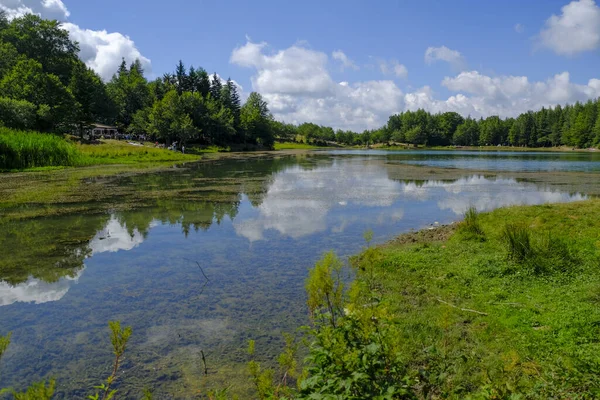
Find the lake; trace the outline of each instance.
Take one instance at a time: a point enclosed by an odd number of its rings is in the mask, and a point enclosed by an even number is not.
[[[471,205],[483,211],[516,204],[536,204],[578,201],[589,197],[585,191],[563,190],[560,185],[537,184],[512,174],[519,171],[590,171],[589,180],[599,181],[600,156],[589,153],[403,152],[337,150],[203,162],[160,172],[89,181],[90,189],[99,185],[104,193],[101,201],[77,200],[78,211],[44,217],[3,220],[0,235],[0,335],[12,331],[12,343],[0,366],[0,387],[13,386],[19,388],[46,377],[57,377],[58,398],[83,398],[110,373],[112,357],[106,322],[117,319],[134,329],[118,381],[121,396],[131,396],[153,386],[157,398],[183,398],[202,390],[208,379],[203,377],[200,350],[204,351],[212,380],[222,385],[244,379],[246,340],[255,339],[257,352],[268,360],[282,348],[282,332],[291,332],[308,321],[303,286],[308,270],[323,252],[333,249],[343,258],[357,253],[364,245],[363,232],[373,230],[375,243],[382,243],[401,233],[458,221]],[[414,172],[431,167],[460,168],[451,179],[418,179]],[[49,206],[30,204],[21,208],[27,210]],[[502,171],[495,174],[468,171]]]

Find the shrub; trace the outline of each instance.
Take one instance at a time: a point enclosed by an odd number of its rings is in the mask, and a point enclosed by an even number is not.
[[[16,100],[4,97],[0,97],[0,126],[17,129],[30,129],[34,127],[36,120],[36,106],[29,102],[22,100]]]

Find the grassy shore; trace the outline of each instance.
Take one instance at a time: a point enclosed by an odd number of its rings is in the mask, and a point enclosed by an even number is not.
[[[331,148],[329,147],[322,147],[309,144],[305,143],[287,142],[279,143],[281,142],[276,142],[274,145],[274,150],[307,150],[314,149]]]
[[[98,144],[79,144],[76,146],[82,156],[79,165],[122,164],[151,163],[161,162],[186,161],[193,161],[199,159],[199,156],[195,154],[183,154],[178,151],[173,151],[161,148],[157,148],[152,145],[146,144],[131,144],[125,141],[109,140],[105,140]]]
[[[380,248],[375,268],[375,279],[383,297],[382,302],[395,322],[394,338],[409,368],[422,376],[422,398],[488,399],[511,398],[597,398],[600,392],[600,242],[597,217],[600,213],[600,200],[577,203],[505,208],[470,218],[468,222],[401,236]]]

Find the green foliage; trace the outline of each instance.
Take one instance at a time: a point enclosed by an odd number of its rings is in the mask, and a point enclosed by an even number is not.
[[[275,388],[273,381],[274,373],[273,369],[263,369],[258,361],[252,360],[248,363],[248,369],[259,400],[270,399],[274,396]],[[255,350],[255,341],[250,339],[248,346],[248,354],[253,357]]]
[[[248,142],[259,144],[269,149],[273,148],[274,140],[271,123],[272,119],[267,103],[259,93],[252,92],[241,109],[240,116],[240,123],[245,132],[245,138]]]
[[[33,129],[35,125],[36,121],[37,107],[33,104],[25,100],[15,100],[10,98],[0,97],[0,126],[3,125],[9,128],[24,130],[25,129]]]
[[[80,155],[75,146],[67,142],[60,137],[50,134],[22,131],[15,131],[4,128],[0,128],[0,169],[21,169],[45,166],[68,166],[77,165],[80,160]]]
[[[396,352],[392,342],[395,333],[389,322],[373,315],[371,320],[347,314],[335,329],[328,327],[313,331],[314,339],[310,347],[310,354],[307,360],[307,377],[301,381],[298,399],[327,399],[331,398],[348,399],[410,399],[415,398],[410,387],[414,382],[407,372],[406,365]]]
[[[116,357],[118,358],[122,356],[126,348],[127,343],[132,333],[132,328],[130,327],[121,328],[120,321],[110,321],[109,326],[111,333],[110,337],[114,352]]]
[[[35,383],[28,387],[25,392],[20,392],[12,391],[12,393],[14,400],[51,400],[53,397],[55,389],[55,381],[51,379],[48,383],[44,382]]]
[[[470,239],[485,240],[485,233],[482,228],[479,219],[479,213],[475,207],[469,207],[467,211],[465,212],[463,221],[459,225],[459,230],[465,238]]]
[[[115,356],[112,374],[106,379],[106,383],[93,387],[98,390],[95,394],[88,396],[88,399],[93,400],[108,400],[113,399],[117,391],[110,388],[116,379],[121,359],[125,351],[127,343],[132,333],[132,327],[128,327],[122,328],[120,321],[109,321],[110,337],[111,342]],[[145,393],[147,399],[148,393],[146,390]]]
[[[341,276],[343,264],[331,250],[321,258],[309,272],[305,285],[307,296],[307,305],[312,316],[316,319],[326,318],[334,328],[336,325],[336,321],[342,313],[343,307],[343,291],[344,285]]]

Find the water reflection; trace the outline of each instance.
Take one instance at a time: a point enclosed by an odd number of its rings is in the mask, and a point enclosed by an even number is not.
[[[38,304],[60,300],[68,291],[71,285],[77,282],[84,270],[80,269],[74,277],[65,277],[56,282],[46,282],[40,279],[30,278],[25,282],[14,285],[11,285],[5,282],[0,282],[0,306],[6,306],[18,302],[33,303]]]
[[[131,231],[127,228],[127,225],[118,220],[113,214],[104,228],[97,232],[90,242],[89,245],[92,255],[105,252],[116,252],[120,250],[130,250],[140,245],[144,240],[144,235],[135,228]],[[150,228],[156,224],[151,222],[148,227]]]

